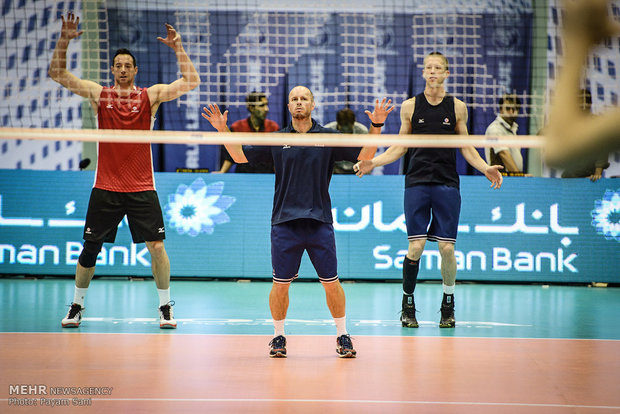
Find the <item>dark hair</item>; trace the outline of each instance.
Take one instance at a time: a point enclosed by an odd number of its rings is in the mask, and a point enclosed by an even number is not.
[[[134,67],[138,66],[137,65],[136,60],[134,56],[128,49],[124,48],[121,48],[117,50],[113,58],[112,64],[114,65],[114,61],[117,56],[120,55],[127,55],[131,56],[133,63]]]
[[[501,97],[500,97],[498,102],[500,107],[505,103],[511,103],[516,105],[520,107],[521,105],[521,101],[519,97],[514,94],[505,94]]]
[[[246,97],[246,104],[251,104],[259,102],[263,99],[267,99],[265,93],[255,91],[251,91]]]
[[[356,119],[355,114],[352,110],[348,108],[343,108],[345,109],[338,110],[336,118],[338,126],[339,125],[352,125],[354,124]]]

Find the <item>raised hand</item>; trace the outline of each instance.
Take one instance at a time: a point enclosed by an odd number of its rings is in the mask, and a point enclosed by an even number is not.
[[[215,129],[220,132],[229,132],[227,125],[227,118],[228,112],[227,110],[222,114],[219,108],[216,104],[209,104],[209,108],[203,106],[203,111],[201,114],[204,118],[208,120]]]
[[[610,0],[565,0],[564,28],[566,35],[574,36],[589,41],[594,44],[598,43],[604,39],[620,33],[620,25],[609,12]]]
[[[378,124],[384,123],[388,115],[395,107],[391,104],[391,99],[386,102],[386,98],[384,97],[381,102],[377,99],[375,103],[375,107],[372,113],[367,110],[365,112],[368,116],[371,122]]]
[[[174,48],[176,43],[180,42],[181,38],[172,25],[166,23],[165,25],[167,30],[167,36],[165,39],[161,37],[157,37],[157,40],[161,41],[163,43],[172,48]]]
[[[61,38],[69,40],[76,38],[82,35],[83,31],[78,31],[79,17],[77,17],[71,12],[67,12],[67,19],[65,20],[64,16],[61,16],[62,21],[61,34]]]

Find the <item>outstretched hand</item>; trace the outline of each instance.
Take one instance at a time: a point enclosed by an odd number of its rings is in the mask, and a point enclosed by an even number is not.
[[[227,118],[228,112],[227,110],[222,114],[217,104],[209,104],[209,108],[203,106],[203,112],[200,114],[207,120],[208,120],[215,129],[220,132],[228,132],[227,122]]]
[[[384,97],[381,102],[377,99],[375,103],[375,107],[372,113],[367,110],[365,112],[368,116],[371,122],[378,124],[384,123],[389,113],[394,109],[394,105],[391,105],[391,99],[386,102],[386,98]]]
[[[362,160],[358,162],[353,166],[353,169],[355,173],[358,177],[362,177],[371,173],[374,168],[374,166],[372,160]]]
[[[167,36],[165,39],[161,37],[157,37],[157,40],[161,41],[163,43],[172,48],[174,48],[176,43],[181,41],[180,40],[180,36],[176,31],[172,25],[166,23],[165,25],[167,30]]]
[[[61,38],[69,40],[76,38],[83,34],[83,30],[78,32],[79,18],[80,17],[76,17],[72,12],[68,12],[66,21],[63,15],[61,15],[62,22],[61,31]]]
[[[485,175],[490,182],[491,180],[491,188],[499,189],[501,186],[503,181],[503,177],[499,171],[499,169],[503,169],[504,167],[500,165],[492,165],[485,171]]]

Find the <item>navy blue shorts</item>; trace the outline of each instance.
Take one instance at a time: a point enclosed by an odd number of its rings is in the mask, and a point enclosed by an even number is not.
[[[409,241],[415,240],[426,239],[430,241],[449,242],[455,243],[458,229],[461,201],[460,190],[456,187],[441,185],[419,185],[405,188],[404,207],[407,231]]]
[[[325,223],[311,219],[298,219],[271,226],[271,249],[273,273],[273,281],[277,283],[289,283],[297,277],[303,253],[307,252],[321,282],[332,282],[338,280],[334,229],[332,223]]]
[[[158,197],[156,191],[128,192],[130,193],[116,192],[93,188],[91,194],[87,211],[83,236],[84,240],[99,241],[114,243],[118,226],[122,219],[127,216],[130,231],[134,243],[140,243],[161,240],[165,240],[165,231],[163,217]]]

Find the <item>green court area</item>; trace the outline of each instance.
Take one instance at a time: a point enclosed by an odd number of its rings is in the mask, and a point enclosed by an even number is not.
[[[620,340],[620,287],[607,287],[486,284],[457,284],[455,296],[457,326],[453,329],[439,329],[438,322],[440,317],[441,285],[437,283],[418,283],[415,293],[419,329],[402,328],[399,321],[402,286],[395,282],[343,282],[347,298],[347,327],[352,336],[429,336],[531,338],[602,339]],[[62,329],[60,324],[72,299],[74,282],[69,278],[41,278],[1,277],[0,282],[0,297],[4,314],[0,321],[0,332],[53,332],[194,334],[271,335],[273,331],[268,305],[271,281],[172,281],[171,290],[178,330],[160,330],[158,326],[158,300],[153,280],[104,279],[98,277],[91,283],[86,300],[84,318],[80,328]],[[317,281],[295,281],[290,290],[290,303],[286,327],[287,335],[334,335],[336,331],[326,305],[324,291]]]

